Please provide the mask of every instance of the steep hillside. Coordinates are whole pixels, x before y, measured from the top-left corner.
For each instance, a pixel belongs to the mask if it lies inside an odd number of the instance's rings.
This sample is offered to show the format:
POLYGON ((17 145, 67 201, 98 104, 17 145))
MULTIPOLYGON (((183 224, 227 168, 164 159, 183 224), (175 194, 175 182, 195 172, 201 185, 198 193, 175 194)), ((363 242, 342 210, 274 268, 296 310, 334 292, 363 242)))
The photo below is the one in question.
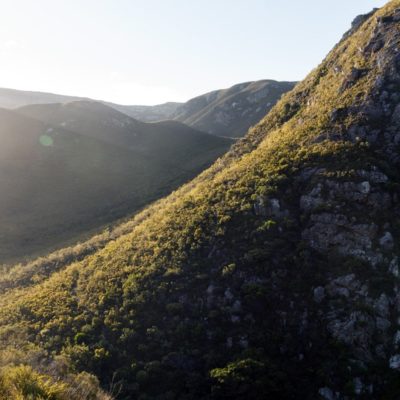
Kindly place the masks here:
MULTIPOLYGON (((143 123, 139 123, 116 111, 105 106, 86 103, 87 107, 77 104, 79 112, 73 113, 75 106, 59 106, 73 111, 62 116, 68 121, 67 116, 73 117, 73 123, 57 124, 52 112, 42 118, 45 122, 7 110, 0 110, 0 138, 2 145, 0 149, 0 220, 1 228, 0 264, 19 258, 46 253, 52 248, 74 241, 81 234, 134 212, 177 187, 205 168, 228 148, 232 142, 198 132, 178 123, 155 124, 151 127, 143 123), (127 128, 132 123, 133 129, 127 128)), ((39 106, 40 110, 53 110, 59 105, 39 106)))
POLYGON ((316 70, 284 97, 258 125, 225 156, 199 177, 137 216, 128 229, 113 237, 106 246, 77 262, 41 270, 39 275, 28 275, 14 288, 11 275, 3 284, 4 293, 0 297, 0 335, 4 351, 23 348, 28 356, 34 346, 61 358, 76 371, 84 370, 97 374, 104 386, 116 381, 121 385, 120 399, 398 399, 400 395, 399 255, 400 217, 399 191, 400 73, 400 0, 394 0, 377 12, 357 19, 352 28, 316 70))
POLYGON ((249 82, 238 84, 228 89, 218 90, 199 96, 190 100, 177 108, 172 118, 211 134, 233 137, 243 137, 249 128, 259 122, 281 97, 284 93, 292 89, 296 83, 292 82, 280 82, 269 80, 260 80, 262 81, 249 82))

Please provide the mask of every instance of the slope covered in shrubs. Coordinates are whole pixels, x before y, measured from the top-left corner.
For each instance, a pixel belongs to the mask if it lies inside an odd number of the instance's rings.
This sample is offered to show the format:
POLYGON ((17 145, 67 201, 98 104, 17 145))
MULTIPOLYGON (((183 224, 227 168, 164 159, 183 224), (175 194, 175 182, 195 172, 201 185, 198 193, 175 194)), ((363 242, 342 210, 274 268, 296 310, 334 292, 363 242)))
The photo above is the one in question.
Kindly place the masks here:
POLYGON ((86 371, 96 375, 105 386, 115 378, 121 386, 120 398, 157 399, 265 399, 398 398, 400 391, 399 261, 400 209, 399 199, 400 63, 398 52, 400 41, 400 0, 394 0, 378 11, 357 19, 352 28, 321 64, 278 103, 271 112, 221 159, 193 181, 138 215, 130 228, 100 249, 78 261, 47 272, 38 280, 15 286, 0 296, 0 332, 4 349, 12 343, 37 346, 55 357, 66 357, 76 371, 86 371))

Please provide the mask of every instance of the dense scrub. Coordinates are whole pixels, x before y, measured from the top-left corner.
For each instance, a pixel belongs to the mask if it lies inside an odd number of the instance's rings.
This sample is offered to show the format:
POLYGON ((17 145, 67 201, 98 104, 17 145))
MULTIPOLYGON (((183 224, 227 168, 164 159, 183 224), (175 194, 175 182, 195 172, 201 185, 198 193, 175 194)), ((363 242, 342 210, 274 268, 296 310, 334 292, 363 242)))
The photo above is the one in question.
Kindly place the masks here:
POLYGON ((30 343, 54 357, 66 357, 76 371, 87 371, 96 375, 105 387, 113 380, 121 385, 120 398, 157 399, 257 399, 374 398, 397 399, 400 392, 400 339, 398 295, 400 215, 398 192, 400 181, 398 156, 400 61, 395 50, 400 44, 400 0, 395 0, 374 14, 362 18, 314 71, 290 93, 224 157, 193 181, 137 216, 129 228, 98 250, 80 260, 42 274, 38 281, 6 286, 8 291, 0 296, 0 333, 4 349, 12 343, 21 346, 30 343))

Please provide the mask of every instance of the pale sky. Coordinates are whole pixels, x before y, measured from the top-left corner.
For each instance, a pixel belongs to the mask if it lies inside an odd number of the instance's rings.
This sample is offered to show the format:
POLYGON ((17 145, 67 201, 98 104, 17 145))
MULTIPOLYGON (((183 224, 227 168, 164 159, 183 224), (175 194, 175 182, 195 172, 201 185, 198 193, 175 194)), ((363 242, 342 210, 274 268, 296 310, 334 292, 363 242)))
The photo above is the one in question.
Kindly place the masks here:
POLYGON ((355 16, 386 4, 385 0, 0 0, 0 87, 51 92, 62 94, 85 96, 125 104, 156 104, 168 101, 182 101, 214 89, 228 87, 236 83, 258 79, 299 80, 318 64, 349 27, 355 16))

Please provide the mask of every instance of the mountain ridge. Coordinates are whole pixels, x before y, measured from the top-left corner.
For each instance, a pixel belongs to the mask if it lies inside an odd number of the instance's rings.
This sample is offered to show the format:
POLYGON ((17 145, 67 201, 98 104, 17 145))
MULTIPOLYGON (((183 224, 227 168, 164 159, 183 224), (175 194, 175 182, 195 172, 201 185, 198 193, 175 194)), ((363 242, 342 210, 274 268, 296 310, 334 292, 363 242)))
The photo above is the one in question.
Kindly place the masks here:
POLYGON ((122 105, 80 97, 58 95, 50 93, 20 91, 11 89, 0 89, 0 106, 7 108, 19 108, 36 104, 65 103, 80 101, 98 102, 106 105, 135 119, 145 122, 159 122, 167 120, 175 120, 210 134, 229 137, 240 137, 244 135, 249 127, 255 124, 268 112, 281 96, 285 92, 293 88, 295 82, 280 82, 272 80, 259 80, 237 84, 229 88, 212 91, 189 100, 184 103, 170 102, 153 106, 122 105))
POLYGON ((209 169, 189 183, 137 216, 137 223, 99 251, 56 272, 46 271, 37 283, 11 290, 0 296, 0 327, 6 346, 12 346, 17 332, 22 335, 21 344, 30 343, 67 358, 76 370, 88 370, 98 376, 105 386, 115 373, 121 383, 121 398, 240 399, 280 398, 285 399, 396 399, 400 392, 399 319, 399 196, 399 111, 400 59, 398 55, 399 42, 400 0, 392 0, 353 29, 306 79, 285 95, 264 119, 209 169))

